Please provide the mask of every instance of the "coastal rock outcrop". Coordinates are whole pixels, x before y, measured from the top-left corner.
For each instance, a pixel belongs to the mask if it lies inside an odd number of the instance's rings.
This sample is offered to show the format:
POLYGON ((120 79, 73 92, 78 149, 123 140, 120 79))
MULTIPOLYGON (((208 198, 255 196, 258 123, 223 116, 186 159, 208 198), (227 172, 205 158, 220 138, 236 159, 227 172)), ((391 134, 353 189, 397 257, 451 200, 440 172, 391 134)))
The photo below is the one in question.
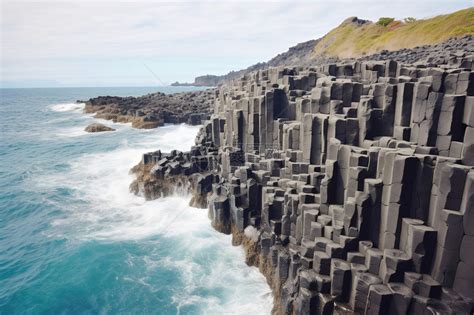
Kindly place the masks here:
POLYGON ((104 125, 99 123, 90 123, 85 129, 85 131, 91 133, 102 132, 111 131, 115 131, 115 129, 104 125))
POLYGON ((134 128, 149 129, 164 125, 166 123, 187 123, 193 125, 199 125, 204 120, 208 119, 210 114, 210 109, 214 100, 215 91, 211 89, 207 90, 178 93, 173 94, 155 93, 139 97, 129 97, 101 96, 92 98, 85 102, 84 112, 89 113, 95 113, 94 117, 109 120, 116 122, 130 122, 134 128))
POLYGON ((474 226, 474 51, 450 52, 449 58, 424 63, 406 64, 392 60, 330 63, 309 67, 278 67, 255 71, 224 85, 216 92, 212 116, 203 125, 190 152, 164 155, 159 152, 144 154, 140 168, 143 179, 133 184, 132 190, 146 192, 147 182, 188 177, 190 190, 201 206, 206 204, 212 226, 223 233, 232 234, 234 245, 244 245, 248 264, 257 266, 266 277, 274 293, 274 314, 291 314, 472 314, 474 302, 474 226))
POLYGON ((199 208, 207 208, 207 197, 212 189, 212 184, 218 181, 217 176, 208 170, 217 165, 212 157, 206 158, 201 158, 202 154, 207 155, 213 150, 203 146, 206 151, 202 153, 191 150, 191 152, 182 152, 174 150, 169 153, 162 153, 160 150, 144 154, 141 162, 131 169, 130 173, 135 175, 135 179, 130 185, 130 191, 138 195, 144 196, 146 200, 151 200, 171 195, 177 193, 191 193, 193 197, 190 202, 191 206, 199 208))

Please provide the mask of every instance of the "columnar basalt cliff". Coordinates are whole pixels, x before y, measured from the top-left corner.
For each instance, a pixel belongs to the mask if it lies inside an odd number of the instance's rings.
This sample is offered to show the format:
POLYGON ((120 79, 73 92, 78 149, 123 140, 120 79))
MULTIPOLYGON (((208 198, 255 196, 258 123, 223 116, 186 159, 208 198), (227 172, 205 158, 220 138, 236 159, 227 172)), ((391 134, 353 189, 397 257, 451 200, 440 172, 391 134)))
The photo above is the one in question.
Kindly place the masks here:
POLYGON ((118 122, 131 122, 134 128, 149 129, 164 125, 166 123, 187 123, 193 125, 199 125, 204 120, 209 118, 211 105, 214 101, 215 90, 210 89, 206 90, 168 94, 158 92, 139 97, 100 96, 86 101, 84 111, 87 113, 96 113, 95 117, 118 122))
POLYGON ((146 154, 136 170, 138 180, 132 184, 132 190, 151 198, 171 190, 161 188, 159 181, 178 182, 192 192, 194 205, 207 206, 212 225, 219 231, 233 235, 233 245, 244 245, 248 264, 257 266, 266 277, 274 293, 274 314, 469 314, 473 311, 474 291, 474 134, 474 59, 472 51, 455 51, 447 58, 437 59, 439 63, 404 64, 391 60, 325 64, 313 67, 277 67, 253 72, 222 86, 215 94, 213 115, 203 126, 190 152, 164 155, 159 151, 146 154), (183 177, 192 179, 187 187, 183 177))

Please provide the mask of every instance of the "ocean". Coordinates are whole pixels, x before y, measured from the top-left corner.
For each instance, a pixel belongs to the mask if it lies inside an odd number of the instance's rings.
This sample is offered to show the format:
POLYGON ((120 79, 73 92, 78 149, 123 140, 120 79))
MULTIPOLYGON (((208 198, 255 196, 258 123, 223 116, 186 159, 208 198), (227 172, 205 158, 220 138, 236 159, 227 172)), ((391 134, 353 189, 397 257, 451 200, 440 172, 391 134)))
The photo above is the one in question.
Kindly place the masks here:
POLYGON ((183 125, 170 125, 150 130, 133 129, 131 125, 95 119, 82 111, 83 105, 74 102, 101 95, 137 96, 158 91, 168 93, 194 89, 189 87, 161 87, 139 88, 119 88, 0 89, 0 314, 269 314, 272 306, 271 290, 257 268, 245 265, 243 248, 231 246, 231 237, 214 231, 207 216, 207 210, 188 207, 190 196, 178 195, 151 201, 131 194, 127 188, 133 179, 128 170, 139 162, 143 153, 160 149, 165 152, 173 149, 188 150, 193 143, 199 127, 183 125), (115 132, 88 134, 83 129, 93 121, 114 127, 115 132))

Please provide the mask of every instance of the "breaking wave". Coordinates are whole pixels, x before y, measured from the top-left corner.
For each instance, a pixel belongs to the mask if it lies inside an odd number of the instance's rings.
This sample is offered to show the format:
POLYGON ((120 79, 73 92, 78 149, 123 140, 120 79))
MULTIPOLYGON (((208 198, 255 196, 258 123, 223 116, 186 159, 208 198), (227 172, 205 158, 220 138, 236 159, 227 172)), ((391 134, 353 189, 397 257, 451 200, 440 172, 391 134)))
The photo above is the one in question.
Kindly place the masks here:
POLYGON ((74 111, 78 112, 83 110, 85 106, 85 104, 83 103, 62 103, 60 104, 55 104, 50 106, 50 108, 52 111, 59 112, 63 112, 74 111))
POLYGON ((237 313, 266 314, 270 313, 272 302, 271 292, 263 277, 255 267, 248 267, 245 263, 243 250, 239 247, 232 247, 230 237, 213 231, 206 210, 188 207, 190 196, 184 195, 177 195, 152 201, 131 194, 128 187, 133 179, 128 170, 137 163, 140 156, 152 148, 161 148, 164 152, 173 149, 187 150, 192 145, 198 127, 180 126, 166 126, 154 132, 144 131, 139 141, 124 141, 114 150, 81 155, 70 161, 68 171, 49 175, 39 178, 36 183, 40 189, 47 190, 65 189, 70 192, 72 201, 68 207, 64 209, 63 215, 51 221, 51 228, 48 232, 48 237, 59 239, 67 239, 73 242, 94 242, 118 244, 132 242, 148 246, 150 251, 138 256, 128 252, 129 258, 137 262, 148 272, 136 274, 127 274, 125 280, 135 285, 144 286, 153 292, 169 290, 170 301, 175 307, 177 312, 186 313, 193 310, 208 313, 237 313), (177 276, 177 286, 165 287, 153 280, 156 273, 160 274, 164 271, 177 276))

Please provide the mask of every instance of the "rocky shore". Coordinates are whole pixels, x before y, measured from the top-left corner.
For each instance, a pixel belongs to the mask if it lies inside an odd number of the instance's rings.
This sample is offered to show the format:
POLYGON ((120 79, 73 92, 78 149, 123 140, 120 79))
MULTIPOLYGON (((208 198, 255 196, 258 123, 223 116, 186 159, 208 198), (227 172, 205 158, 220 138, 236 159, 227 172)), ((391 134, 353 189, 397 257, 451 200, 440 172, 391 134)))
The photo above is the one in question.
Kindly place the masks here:
POLYGON ((145 154, 133 171, 137 176, 130 189, 151 199, 171 194, 178 188, 193 194, 192 205, 207 208, 212 226, 218 231, 232 235, 232 244, 244 246, 247 264, 257 266, 266 277, 274 295, 274 314, 471 314, 474 306, 474 138, 474 53, 464 45, 444 57, 447 52, 431 47, 429 59, 408 64, 391 59, 357 60, 306 67, 275 67, 252 72, 221 86, 215 94, 212 116, 203 125, 190 151, 165 154, 158 151, 145 154))
POLYGON ((164 125, 166 123, 185 123, 193 125, 199 125, 204 120, 208 119, 214 100, 216 91, 212 89, 208 90, 167 94, 158 92, 139 97, 129 97, 101 96, 84 101, 85 105, 84 112, 89 113, 95 113, 94 117, 109 120, 116 122, 130 122, 134 128, 149 129, 164 125))

